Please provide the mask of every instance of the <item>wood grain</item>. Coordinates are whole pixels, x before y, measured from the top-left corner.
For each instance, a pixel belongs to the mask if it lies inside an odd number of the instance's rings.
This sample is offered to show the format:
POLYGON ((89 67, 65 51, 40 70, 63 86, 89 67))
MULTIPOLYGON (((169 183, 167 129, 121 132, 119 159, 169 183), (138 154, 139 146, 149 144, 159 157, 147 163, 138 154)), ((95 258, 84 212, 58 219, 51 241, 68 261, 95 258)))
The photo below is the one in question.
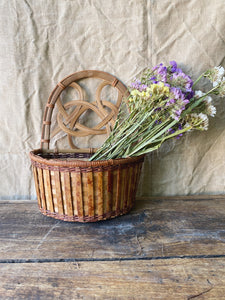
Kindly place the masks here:
POLYGON ((131 258, 178 257, 208 255, 225 255, 225 199, 221 197, 213 197, 205 200, 197 200, 193 198, 165 199, 146 201, 136 201, 136 207, 128 214, 111 220, 85 224, 77 223, 68 223, 43 216, 39 211, 36 202, 0 201, 0 259, 41 259, 94 258, 131 258))
POLYGON ((129 299, 140 300, 145 299, 186 300, 197 299, 216 300, 225 299, 225 196, 206 196, 205 198, 195 197, 160 198, 149 201, 136 201, 136 205, 130 214, 110 220, 87 224, 79 223, 68 223, 43 216, 39 211, 36 202, 28 201, 0 201, 0 299, 32 299, 64 299, 129 299))
POLYGON ((1 272, 0 279, 0 299, 7 299, 82 299, 132 299, 136 300, 147 299, 184 300, 199 299, 216 300, 224 299, 225 291, 225 259, 172 259, 170 260, 130 261, 120 261, 107 262, 103 261, 93 262, 72 262, 50 263, 30 263, 8 264, 0 264, 1 272))

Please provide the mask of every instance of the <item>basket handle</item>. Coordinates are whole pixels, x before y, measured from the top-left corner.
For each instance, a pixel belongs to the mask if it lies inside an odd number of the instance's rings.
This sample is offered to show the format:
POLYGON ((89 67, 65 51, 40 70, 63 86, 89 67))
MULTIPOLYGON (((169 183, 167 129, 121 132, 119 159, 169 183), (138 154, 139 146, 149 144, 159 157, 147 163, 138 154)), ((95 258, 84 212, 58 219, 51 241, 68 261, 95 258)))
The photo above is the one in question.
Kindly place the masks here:
POLYGON ((46 104, 43 118, 42 127, 41 139, 41 143, 40 147, 42 150, 49 149, 50 139, 50 130, 52 114, 54 108, 57 100, 64 89, 73 83, 81 79, 88 78, 98 78, 103 80, 110 84, 117 89, 121 100, 123 96, 128 95, 128 91, 126 86, 119 80, 114 76, 108 73, 96 70, 85 70, 83 71, 76 72, 66 77, 57 84, 51 93, 46 104))

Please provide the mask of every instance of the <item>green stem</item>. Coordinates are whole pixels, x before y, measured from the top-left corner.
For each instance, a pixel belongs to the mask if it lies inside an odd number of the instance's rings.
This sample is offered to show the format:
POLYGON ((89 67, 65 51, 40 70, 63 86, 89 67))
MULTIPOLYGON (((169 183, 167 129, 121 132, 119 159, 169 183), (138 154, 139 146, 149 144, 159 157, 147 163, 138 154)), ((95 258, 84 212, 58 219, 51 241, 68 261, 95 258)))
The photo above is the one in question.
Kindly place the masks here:
MULTIPOLYGON (((218 88, 219 87, 215 87, 209 91, 204 95, 201 97, 196 101, 191 104, 188 109, 183 112, 182 117, 183 117, 192 111, 195 107, 199 105, 205 97, 212 93, 214 93, 212 92, 218 88)), ((194 99, 193 97, 192 99, 194 99)))
POLYGON ((198 83, 203 76, 204 76, 205 72, 203 73, 197 78, 193 84, 193 87, 198 83))
POLYGON ((128 155, 131 156, 136 152, 137 152, 142 148, 143 148, 154 141, 157 137, 161 135, 165 132, 170 128, 174 126, 174 125, 179 121, 175 120, 161 130, 155 135, 148 139, 145 139, 145 142, 143 143, 138 144, 136 148, 137 149, 135 149, 128 155))
POLYGON ((101 155, 99 157, 97 153, 89 159, 90 161, 98 157, 99 160, 105 156, 113 150, 120 144, 129 136, 145 121, 152 113, 152 111, 151 111, 143 117, 140 123, 138 122, 132 126, 131 125, 130 131, 125 134, 121 140, 119 135, 116 138, 117 142, 116 143, 112 145, 113 146, 101 155))

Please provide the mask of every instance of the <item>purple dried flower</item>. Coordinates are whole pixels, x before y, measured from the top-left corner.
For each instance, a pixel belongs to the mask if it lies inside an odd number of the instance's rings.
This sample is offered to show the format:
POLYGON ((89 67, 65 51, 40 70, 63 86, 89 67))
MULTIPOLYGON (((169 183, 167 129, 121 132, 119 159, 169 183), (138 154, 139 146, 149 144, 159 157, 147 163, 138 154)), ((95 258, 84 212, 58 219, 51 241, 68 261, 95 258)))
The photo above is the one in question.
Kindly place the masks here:
POLYGON ((164 82, 168 81, 167 80, 167 68, 162 66, 160 66, 157 70, 158 74, 160 75, 160 79, 164 82))
POLYGON ((145 91, 148 86, 144 84, 142 84, 141 86, 140 84, 139 90, 141 91, 145 91))
MULTIPOLYGON (((188 99, 184 99, 186 100, 183 100, 184 105, 188 104, 190 101, 188 99)), ((185 110, 185 107, 184 108, 185 110)))
POLYGON ((172 74, 173 73, 177 71, 177 63, 174 61, 170 61, 171 69, 172 74))
MULTIPOLYGON (((153 73, 156 75, 156 78, 152 80, 156 80, 157 79, 159 81, 166 82, 167 80, 167 67, 165 67, 162 63, 158 65, 151 69, 156 72, 153 73)), ((155 83, 154 81, 153 83, 155 83)))
POLYGON ((186 89, 186 92, 192 92, 192 90, 193 82, 189 76, 182 72, 182 70, 180 70, 180 72, 173 73, 173 74, 170 79, 172 82, 173 80, 176 86, 177 84, 181 86, 181 87, 186 89))
POLYGON ((141 84, 143 83, 139 80, 135 78, 135 81, 131 83, 130 87, 133 89, 136 89, 142 92, 142 91, 146 90, 146 89, 148 86, 144 84, 141 84))
POLYGON ((180 88, 177 88, 173 87, 172 86, 171 91, 173 94, 175 99, 180 99, 184 100, 185 98, 185 97, 180 88))
POLYGON ((170 132, 171 134, 175 133, 175 130, 171 128, 167 131, 170 132))
POLYGON ((192 91, 187 93, 186 96, 186 97, 189 101, 192 97, 193 99, 194 93, 193 89, 192 91))
POLYGON ((182 133, 177 136, 176 135, 176 139, 178 139, 184 135, 182 133))

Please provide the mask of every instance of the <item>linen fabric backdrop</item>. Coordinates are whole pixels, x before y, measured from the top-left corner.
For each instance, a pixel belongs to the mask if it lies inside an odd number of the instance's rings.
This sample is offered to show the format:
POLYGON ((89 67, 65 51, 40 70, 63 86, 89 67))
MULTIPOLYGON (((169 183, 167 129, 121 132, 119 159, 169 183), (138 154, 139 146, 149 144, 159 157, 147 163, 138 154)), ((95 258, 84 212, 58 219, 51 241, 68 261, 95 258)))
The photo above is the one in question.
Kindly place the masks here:
MULTIPOLYGON (((162 62, 167 64, 174 59, 184 71, 195 79, 206 69, 219 65, 225 66, 225 11, 224 0, 95 0, 1 0, 0 9, 1 22, 0 27, 0 89, 1 97, 0 120, 1 124, 0 147, 0 199, 35 199, 36 195, 28 152, 39 147, 42 120, 45 104, 51 91, 60 80, 74 72, 87 69, 101 70, 113 74, 127 85, 146 67, 151 67, 162 62)), ((217 116, 210 119, 209 130, 204 132, 192 132, 181 138, 168 141, 157 151, 147 155, 143 168, 137 196, 142 197, 203 194, 225 194, 225 99, 216 98, 217 116)), ((209 84, 204 82, 200 88, 207 88, 209 84)))

